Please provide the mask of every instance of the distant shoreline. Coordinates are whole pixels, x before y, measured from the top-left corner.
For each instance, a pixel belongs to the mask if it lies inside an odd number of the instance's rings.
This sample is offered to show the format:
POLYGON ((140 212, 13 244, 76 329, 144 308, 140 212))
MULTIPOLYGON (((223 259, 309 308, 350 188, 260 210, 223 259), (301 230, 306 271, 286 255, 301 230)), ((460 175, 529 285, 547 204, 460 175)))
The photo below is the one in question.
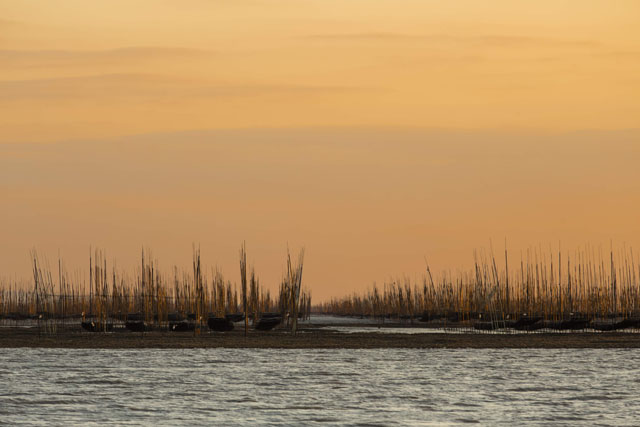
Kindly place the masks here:
POLYGON ((38 334, 37 328, 22 328, 2 327, 0 331, 0 348, 18 348, 22 347, 37 348, 116 349, 131 349, 154 348, 162 349, 211 348, 319 349, 413 348, 418 349, 443 348, 490 348, 494 349, 509 348, 640 348, 640 334, 620 332, 606 333, 585 333, 581 332, 559 333, 506 334, 462 333, 429 333, 411 334, 391 333, 343 332, 313 327, 303 328, 295 337, 285 330, 277 330, 269 332, 250 331, 246 338, 241 328, 225 333, 212 333, 208 332, 198 335, 188 332, 183 333, 169 332, 147 332, 143 334, 130 332, 100 333, 85 332, 75 328, 52 335, 38 334))

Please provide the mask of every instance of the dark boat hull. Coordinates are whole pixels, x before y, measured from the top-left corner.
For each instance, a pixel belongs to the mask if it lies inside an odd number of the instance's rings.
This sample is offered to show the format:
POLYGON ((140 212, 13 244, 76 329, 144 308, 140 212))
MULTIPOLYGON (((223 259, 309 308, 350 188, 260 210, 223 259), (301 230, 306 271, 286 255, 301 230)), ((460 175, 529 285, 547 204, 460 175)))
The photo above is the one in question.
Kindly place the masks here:
POLYGON ((266 331, 271 330, 280 324, 282 320, 281 317, 264 317, 259 320, 255 327, 256 330, 266 331))
POLYGON ((235 322, 239 322, 244 320, 245 318, 244 314, 240 313, 237 313, 233 314, 226 314, 225 317, 228 321, 235 322))
POLYGON ((640 319, 624 319, 618 322, 596 321, 592 321, 590 326, 594 329, 600 331, 610 331, 621 330, 631 328, 636 328, 640 326, 640 319))
POLYGON ((485 331, 489 330, 493 330, 497 329, 495 324, 494 322, 478 321, 480 322, 475 322, 473 326, 475 330, 485 330, 485 331))
POLYGON ((91 321, 85 321, 80 323, 83 330, 85 330, 89 332, 109 332, 113 330, 113 324, 109 323, 105 324, 101 324, 91 321))
POLYGON ((595 330, 604 332, 609 331, 613 331, 617 329, 617 327, 616 329, 617 324, 613 322, 592 322, 591 324, 591 328, 595 330))
POLYGON ((129 322, 140 322, 144 321, 144 314, 140 312, 136 312, 138 313, 128 313, 126 316, 126 321, 129 322))
POLYGON ((261 313, 260 318, 263 319, 281 319, 281 314, 279 313, 261 313))
POLYGON ((149 331, 150 329, 151 328, 142 321, 128 321, 124 323, 126 328, 127 329, 133 332, 142 332, 149 331))
POLYGON ((175 332, 185 332, 194 331, 195 329, 195 324, 191 322, 184 321, 180 321, 178 322, 170 322, 169 325, 169 330, 175 332))
POLYGON ((515 322, 513 326, 514 329, 527 331, 540 329, 542 326, 542 317, 537 316, 535 317, 522 317, 515 322))
POLYGON ((630 319, 625 319, 621 321, 616 324, 617 328, 616 329, 636 328, 640 327, 640 319, 636 318, 628 318, 630 319))
POLYGON ((431 313, 427 312, 424 312, 418 320, 421 322, 429 322, 435 320, 439 320, 443 318, 442 314, 431 313))
POLYGON ((208 325, 210 330, 218 332, 227 332, 233 330, 234 326, 232 321, 225 318, 215 317, 210 317, 208 320, 208 325))
POLYGON ((582 330, 588 328, 590 324, 590 319, 577 318, 575 319, 571 319, 562 321, 560 325, 560 330, 582 330))

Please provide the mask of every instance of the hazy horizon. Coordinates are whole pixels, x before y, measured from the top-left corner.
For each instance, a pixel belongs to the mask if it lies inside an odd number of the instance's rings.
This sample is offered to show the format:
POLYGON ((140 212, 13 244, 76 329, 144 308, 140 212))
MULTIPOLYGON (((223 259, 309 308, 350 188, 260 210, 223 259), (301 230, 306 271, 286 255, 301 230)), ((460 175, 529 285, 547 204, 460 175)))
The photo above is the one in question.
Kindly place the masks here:
POLYGON ((35 248, 51 260, 60 252, 70 269, 88 269, 89 246, 101 249, 123 269, 138 267, 141 247, 149 248, 168 274, 174 264, 189 270, 193 245, 200 245, 205 266, 217 266, 233 282, 239 279, 238 252, 241 243, 246 240, 250 264, 254 264, 263 284, 275 290, 284 270, 287 245, 294 251, 306 247, 305 280, 318 300, 366 289, 370 284, 406 275, 412 278, 423 274, 425 255, 434 271, 472 267, 473 250, 492 247, 500 255, 506 241, 512 257, 531 247, 573 250, 586 245, 620 248, 640 243, 640 228, 636 214, 640 201, 640 170, 635 166, 640 148, 636 143, 640 131, 572 133, 540 135, 478 132, 321 129, 265 130, 220 130, 131 136, 115 139, 72 142, 2 145, 2 182, 9 184, 4 197, 12 208, 0 212, 0 221, 5 227, 0 264, 3 274, 30 275, 29 250, 35 248))

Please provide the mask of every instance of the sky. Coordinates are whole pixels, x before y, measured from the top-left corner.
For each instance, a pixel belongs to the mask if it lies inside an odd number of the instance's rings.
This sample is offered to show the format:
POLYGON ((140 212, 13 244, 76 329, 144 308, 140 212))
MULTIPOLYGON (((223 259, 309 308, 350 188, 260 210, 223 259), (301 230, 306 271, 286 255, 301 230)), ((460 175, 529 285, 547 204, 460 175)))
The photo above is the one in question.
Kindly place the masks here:
POLYGON ((275 290, 284 269, 287 249, 306 248, 305 280, 317 301, 361 290, 394 277, 422 275, 425 256, 434 270, 456 269, 473 263, 473 249, 492 246, 500 252, 506 245, 515 257, 530 247, 640 245, 640 28, 639 1, 555 1, 304 0, 0 1, 0 277, 30 277, 29 251, 34 248, 54 262, 59 252, 70 268, 87 269, 89 247, 103 248, 119 267, 134 269, 142 246, 151 248, 161 267, 190 266, 193 244, 201 246, 204 264, 221 269, 230 280, 239 280, 238 251, 243 240, 262 283, 275 290))

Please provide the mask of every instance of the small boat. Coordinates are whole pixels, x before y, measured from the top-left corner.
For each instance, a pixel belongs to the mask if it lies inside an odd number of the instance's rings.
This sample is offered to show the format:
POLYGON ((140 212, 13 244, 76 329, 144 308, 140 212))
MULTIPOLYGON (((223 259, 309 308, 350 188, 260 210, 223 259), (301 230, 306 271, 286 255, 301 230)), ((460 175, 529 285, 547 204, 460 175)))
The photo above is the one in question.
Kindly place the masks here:
POLYGON ((529 317, 527 316, 520 317, 513 325, 513 328, 517 330, 536 330, 537 326, 541 326, 542 317, 540 316, 529 317), (540 323, 540 325, 537 324, 540 323))
POLYGON ((636 328, 640 327, 640 318, 628 318, 621 321, 616 324, 618 330, 619 329, 636 328))
POLYGON ((544 320, 540 323, 542 323, 542 328, 540 329, 548 329, 559 330, 561 329, 562 321, 548 320, 544 320))
POLYGON ((83 329, 90 332, 96 332, 97 330, 96 324, 94 322, 90 321, 84 321, 80 323, 82 328, 83 329))
POLYGON ((484 321, 479 321, 474 323, 473 327, 477 330, 493 330, 497 329, 497 324, 496 322, 484 321))
POLYGON ((612 331, 633 328, 640 326, 640 319, 629 318, 618 321, 591 321, 590 327, 596 330, 605 332, 606 331, 612 331))
POLYGON ((83 329, 89 332, 109 332, 113 330, 113 324, 111 323, 102 324, 94 322, 95 321, 84 321, 80 323, 82 328, 83 329))
POLYGON ((261 319, 276 318, 280 318, 280 320, 282 316, 281 313, 267 312, 265 313, 261 313, 260 317, 261 319))
POLYGON ((560 330, 582 330, 588 328, 590 323, 590 319, 586 318, 572 318, 567 320, 563 320, 560 324, 560 330))
POLYGON ((257 330, 266 331, 271 330, 281 323, 282 319, 281 317, 265 317, 263 316, 258 322, 255 326, 256 331, 257 330))
POLYGON ((616 327, 617 323, 612 321, 592 321, 590 325, 592 329, 603 332, 616 330, 616 327))
POLYGON ((191 322, 183 321, 179 321, 177 322, 170 322, 169 325, 169 330, 175 332, 185 332, 194 331, 195 329, 195 323, 191 322))
POLYGON ((144 314, 140 312, 135 312, 137 313, 128 313, 126 316, 126 321, 129 322, 137 322, 144 321, 144 314))
POLYGON ((421 322, 428 322, 434 320, 438 320, 444 317, 440 314, 430 313, 425 311, 418 320, 421 322))
POLYGON ((235 324, 230 320, 229 320, 224 317, 209 317, 207 322, 210 330, 218 332, 227 332, 233 330, 235 324))
POLYGON ((10 320, 16 320, 14 321, 25 320, 30 319, 30 316, 28 315, 16 312, 11 312, 5 316, 5 319, 10 320))
POLYGON ((527 326, 524 330, 531 331, 537 331, 541 329, 545 328, 545 321, 541 319, 527 326))
POLYGON ((142 321, 128 321, 124 323, 126 328, 127 329, 133 332, 142 332, 149 331, 152 329, 142 321))
POLYGON ((496 322, 499 329, 513 329, 516 323, 516 321, 514 320, 507 319, 503 320, 500 320, 496 322))
POLYGON ((244 320, 245 318, 244 314, 240 313, 234 313, 230 314, 226 314, 224 318, 232 322, 240 322, 244 320))
POLYGON ((454 313, 449 313, 446 317, 447 322, 451 322, 453 323, 458 322, 464 317, 458 312, 452 312, 454 313))

